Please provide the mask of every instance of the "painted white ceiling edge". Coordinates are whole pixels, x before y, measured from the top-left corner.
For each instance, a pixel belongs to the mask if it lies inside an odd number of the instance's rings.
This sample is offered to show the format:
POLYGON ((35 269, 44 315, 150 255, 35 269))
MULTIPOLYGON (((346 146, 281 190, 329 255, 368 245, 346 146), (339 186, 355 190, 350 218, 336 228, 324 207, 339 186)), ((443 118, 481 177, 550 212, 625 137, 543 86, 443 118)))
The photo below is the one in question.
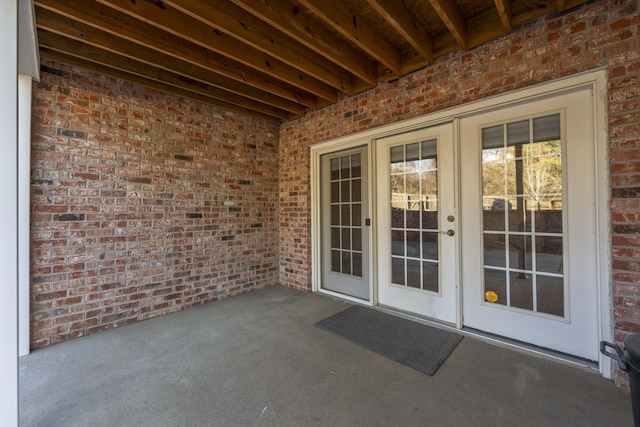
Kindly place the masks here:
POLYGON ((33 0, 20 0, 18 3, 18 73, 31 76, 34 80, 39 81, 40 77, 39 70, 39 65, 40 61, 35 21, 35 12, 33 0))

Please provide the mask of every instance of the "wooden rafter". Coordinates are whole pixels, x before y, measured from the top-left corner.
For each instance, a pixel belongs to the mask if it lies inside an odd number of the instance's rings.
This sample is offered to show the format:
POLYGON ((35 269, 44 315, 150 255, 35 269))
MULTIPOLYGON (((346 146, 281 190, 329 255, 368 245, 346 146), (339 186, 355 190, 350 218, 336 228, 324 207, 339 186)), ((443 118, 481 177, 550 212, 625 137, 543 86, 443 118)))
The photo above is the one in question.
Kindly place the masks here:
POLYGON ((512 26, 511 21, 512 17, 511 2, 510 0, 494 0, 495 2, 496 8, 500 17, 503 27, 506 33, 512 32, 512 26))
POLYGON ((40 53, 42 57, 81 68, 98 73, 113 77, 117 79, 134 83, 164 92, 171 93, 184 98, 194 100, 219 107, 225 110, 237 112, 241 114, 250 116, 274 123, 279 123, 283 121, 278 117, 258 112, 252 109, 243 108, 239 106, 204 96, 194 92, 169 85, 139 75, 127 73, 104 64, 94 63, 84 58, 82 54, 76 53, 72 55, 57 51, 41 46, 40 53))
POLYGON ((460 48, 466 49, 468 44, 466 23, 464 15, 455 2, 448 0, 429 0, 431 5, 453 35, 460 48))
POLYGON ((73 40, 66 40, 63 36, 45 31, 38 30, 39 43, 42 47, 71 56, 80 57, 97 64, 121 71, 131 75, 135 75, 167 85, 223 102, 227 105, 235 105, 246 110, 252 110, 281 119, 286 119, 290 117, 289 113, 277 108, 254 102, 250 103, 248 99, 214 87, 168 71, 161 68, 146 64, 88 44, 73 40))
POLYGON ((353 79, 351 74, 324 57, 311 51, 295 40, 290 38, 244 10, 230 3, 219 6, 217 2, 205 2, 201 0, 165 0, 164 4, 171 7, 224 33, 260 51, 268 54, 288 65, 301 71, 331 86, 341 92, 353 94, 353 79))
POLYGON ((566 7, 566 3, 565 0, 557 0, 557 7, 558 11, 562 12, 564 11, 566 7))
POLYGON ((189 98, 198 100, 273 122, 283 122, 335 102, 341 97, 373 88, 382 81, 388 81, 430 65, 436 59, 460 49, 470 49, 506 34, 526 22, 556 11, 564 12, 584 4, 587 0, 422 0, 65 0, 33 0, 36 12, 36 25, 42 36, 40 44, 44 57, 68 63, 189 98))
POLYGON ((351 72, 359 78, 372 85, 378 82, 375 62, 360 51, 341 40, 338 36, 303 13, 296 7, 286 0, 230 0, 236 5, 251 13, 302 44, 308 48, 332 61, 337 65, 351 72))
POLYGON ((419 23, 411 13, 400 0, 368 0, 369 4, 374 7, 379 14, 415 48, 418 53, 424 57, 427 63, 431 63, 434 59, 433 50, 433 43, 430 35, 419 23))
POLYGON ((298 0, 328 25, 380 62, 394 73, 399 73, 401 69, 402 59, 401 52, 390 42, 369 24, 366 19, 349 7, 349 5, 340 1, 334 2, 326 2, 311 0, 298 0))
POLYGON ((163 54, 170 55, 176 60, 183 61, 211 72, 213 77, 219 75, 264 91, 310 108, 316 108, 317 100, 315 96, 257 71, 238 62, 230 59, 161 30, 155 27, 112 9, 99 4, 94 4, 90 7, 81 7, 81 0, 35 0, 36 12, 40 21, 40 16, 48 11, 92 27, 105 33, 119 37, 126 41, 153 49, 163 54))
POLYGON ((221 94, 226 92, 248 98, 245 104, 250 104, 251 100, 288 111, 296 115, 301 115, 306 111, 303 105, 281 98, 269 93, 219 75, 214 74, 209 71, 181 61, 176 61, 170 56, 146 47, 133 44, 126 40, 52 12, 37 8, 37 12, 40 18, 37 25, 41 29, 70 38, 119 55, 151 65, 158 64, 159 68, 182 76, 223 90, 221 94))
POLYGON ((337 97, 336 89, 313 77, 305 74, 270 55, 257 50, 199 21, 175 11, 169 14, 167 7, 161 2, 152 2, 142 1, 132 2, 128 0, 96 0, 100 3, 120 11, 198 45, 238 61, 257 70, 268 74, 283 81, 297 86, 329 101, 335 101, 337 97))

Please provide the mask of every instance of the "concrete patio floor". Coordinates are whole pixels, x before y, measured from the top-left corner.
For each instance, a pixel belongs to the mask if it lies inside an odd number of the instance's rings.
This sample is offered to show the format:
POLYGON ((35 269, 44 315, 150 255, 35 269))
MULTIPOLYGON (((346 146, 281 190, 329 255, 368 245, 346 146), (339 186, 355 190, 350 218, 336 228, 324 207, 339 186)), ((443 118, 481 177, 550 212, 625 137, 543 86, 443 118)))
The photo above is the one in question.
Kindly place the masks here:
POLYGON ((629 426, 633 424, 628 392, 590 371, 538 356, 490 344, 467 336, 432 378, 314 327, 314 323, 349 307, 349 303, 328 296, 302 293, 282 287, 275 287, 39 349, 20 359, 20 426, 424 426, 629 426))

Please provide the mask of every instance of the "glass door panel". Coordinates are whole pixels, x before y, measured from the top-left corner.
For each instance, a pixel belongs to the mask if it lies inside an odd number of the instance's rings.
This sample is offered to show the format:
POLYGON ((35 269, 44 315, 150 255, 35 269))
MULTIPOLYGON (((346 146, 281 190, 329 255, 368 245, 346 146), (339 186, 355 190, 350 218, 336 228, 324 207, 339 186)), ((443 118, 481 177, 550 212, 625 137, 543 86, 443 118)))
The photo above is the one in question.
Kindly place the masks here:
POLYGON ((361 153, 351 154, 330 159, 331 171, 331 178, 330 183, 331 193, 330 197, 332 217, 331 230, 331 272, 362 277, 363 272, 362 265, 362 228, 361 211, 362 196, 361 192, 362 184, 361 167, 362 157, 361 153))
POLYGON ((451 323, 456 323, 456 299, 457 261, 455 229, 455 166, 451 123, 382 139, 376 142, 378 190, 377 214, 378 262, 378 295, 379 303, 451 323))
POLYGON ((367 203, 367 178, 366 174, 367 150, 365 146, 357 149, 321 156, 321 197, 322 259, 322 288, 362 299, 369 299, 368 264, 368 234, 364 228, 364 216, 368 210, 367 203))
POLYGON ((485 280, 484 298, 487 302, 538 313, 564 316, 563 251, 562 241, 563 171, 560 126, 560 113, 482 128, 482 158, 484 276, 485 280), (538 282, 545 283, 555 283, 556 286, 538 286, 538 282))
POLYGON ((594 176, 593 95, 589 89, 577 88, 568 92, 468 116, 460 120, 461 207, 463 299, 463 322, 465 326, 592 360, 598 359, 597 283, 596 200, 597 189, 594 176))
POLYGON ((390 147, 389 163, 390 185, 390 197, 392 248, 391 260, 393 284, 439 293, 438 266, 438 254, 439 234, 437 228, 438 208, 437 163, 437 139, 428 140, 390 147))

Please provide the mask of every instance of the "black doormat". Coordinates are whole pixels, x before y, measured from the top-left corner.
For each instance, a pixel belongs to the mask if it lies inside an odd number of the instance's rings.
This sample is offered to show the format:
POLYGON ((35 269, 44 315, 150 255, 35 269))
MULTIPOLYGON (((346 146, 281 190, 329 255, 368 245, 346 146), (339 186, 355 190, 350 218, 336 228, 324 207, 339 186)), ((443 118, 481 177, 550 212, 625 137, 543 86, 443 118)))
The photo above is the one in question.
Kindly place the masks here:
POLYGON ((363 347, 429 375, 433 375, 446 360, 462 339, 462 336, 395 316, 373 309, 360 306, 355 306, 329 317, 315 324, 318 327, 355 343, 363 347))

